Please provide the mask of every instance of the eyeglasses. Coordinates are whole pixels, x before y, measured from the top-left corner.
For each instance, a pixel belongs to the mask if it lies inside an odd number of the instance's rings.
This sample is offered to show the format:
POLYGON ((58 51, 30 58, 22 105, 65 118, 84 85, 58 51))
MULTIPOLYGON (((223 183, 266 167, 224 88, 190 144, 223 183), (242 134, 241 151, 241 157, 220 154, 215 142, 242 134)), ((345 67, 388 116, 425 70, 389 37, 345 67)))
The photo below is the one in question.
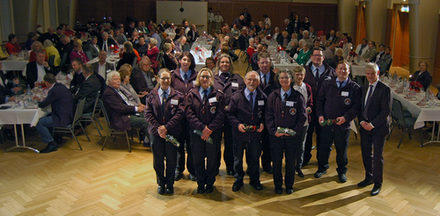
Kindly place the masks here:
POLYGON ((166 77, 162 78, 159 79, 163 80, 170 80, 172 78, 166 77))
POLYGON ((324 55, 319 54, 315 54, 311 56, 319 57, 322 57, 324 55))
POLYGON ((208 75, 203 75, 199 77, 206 79, 210 79, 212 77, 208 75))
POLYGON ((290 79, 290 77, 286 76, 284 77, 279 77, 280 80, 290 79))

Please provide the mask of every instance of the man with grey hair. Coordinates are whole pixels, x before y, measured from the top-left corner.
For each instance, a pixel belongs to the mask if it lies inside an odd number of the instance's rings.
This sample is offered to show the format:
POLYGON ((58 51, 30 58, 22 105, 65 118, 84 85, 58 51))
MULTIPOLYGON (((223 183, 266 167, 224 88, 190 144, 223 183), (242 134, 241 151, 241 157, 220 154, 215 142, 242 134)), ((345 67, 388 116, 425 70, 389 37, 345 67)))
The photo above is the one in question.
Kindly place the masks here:
POLYGON ((385 141, 385 137, 389 134, 390 124, 390 117, 392 101, 392 97, 390 88, 386 84, 379 80, 379 67, 374 63, 367 63, 365 71, 369 86, 362 87, 361 111, 358 117, 360 124, 361 145, 362 157, 365 170, 365 179, 358 184, 358 187, 364 187, 374 183, 374 186, 371 192, 372 196, 378 195, 381 189, 383 180, 383 148, 385 141))
POLYGON ((246 87, 241 90, 234 93, 226 110, 227 115, 232 128, 234 162, 235 180, 232 189, 235 192, 241 189, 243 182, 244 173, 243 168, 243 153, 246 148, 246 159, 248 167, 248 172, 250 179, 250 185, 257 190, 262 190, 263 187, 259 179, 259 160, 262 146, 261 145, 261 135, 264 128, 264 115, 266 96, 262 90, 258 87, 260 83, 260 76, 258 72, 254 71, 249 71, 245 76, 245 83, 246 87))
POLYGON ((134 128, 138 128, 144 132, 144 134, 148 134, 147 128, 148 124, 146 120, 139 113, 145 111, 145 105, 141 104, 133 104, 129 101, 127 96, 120 90, 121 82, 120 74, 116 71, 111 71, 108 75, 106 82, 107 86, 104 92, 102 97, 108 116, 110 120, 110 127, 117 130, 123 131, 128 130, 133 127, 134 128))

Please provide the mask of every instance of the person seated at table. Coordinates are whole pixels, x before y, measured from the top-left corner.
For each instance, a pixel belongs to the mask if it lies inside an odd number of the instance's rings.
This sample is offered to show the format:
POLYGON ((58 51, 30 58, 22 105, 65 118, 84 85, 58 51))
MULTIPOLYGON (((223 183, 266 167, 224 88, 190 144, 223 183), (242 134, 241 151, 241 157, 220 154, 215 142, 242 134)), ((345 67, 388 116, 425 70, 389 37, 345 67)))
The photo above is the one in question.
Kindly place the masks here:
POLYGON ((132 43, 130 41, 126 41, 123 46, 124 46, 122 51, 120 55, 121 58, 118 63, 116 69, 117 69, 121 68, 119 67, 126 63, 132 65, 141 60, 138 53, 133 47, 132 43))
POLYGON ((98 57, 100 50, 97 43, 98 43, 97 35, 96 37, 95 35, 91 37, 91 38, 88 42, 84 44, 83 48, 86 53, 89 60, 91 60, 97 57, 98 57))
POLYGON ((382 45, 386 48, 384 48, 384 53, 382 54, 378 57, 376 57, 376 64, 378 65, 381 75, 387 75, 389 74, 389 70, 392 62, 391 50, 389 46, 382 45))
POLYGON ((128 98, 128 99, 131 103, 140 104, 141 102, 139 96, 130 83, 130 80, 132 72, 133 67, 132 66, 128 64, 125 64, 121 66, 118 72, 120 73, 121 79, 121 85, 120 89, 128 98))
POLYGON ((82 47, 82 42, 78 39, 77 39, 73 41, 73 49, 71 53, 70 54, 70 58, 71 62, 72 60, 77 58, 81 59, 82 63, 85 64, 89 61, 88 57, 87 56, 83 50, 82 47))
POLYGON ((103 80, 106 80, 107 78, 107 71, 112 70, 114 69, 114 65, 110 63, 107 62, 107 52, 104 51, 104 50, 100 50, 102 51, 99 51, 98 60, 98 62, 92 63, 92 67, 95 74, 99 75, 103 80))
MULTIPOLYGON (((72 122, 74 113, 73 97, 69 90, 62 84, 56 82, 55 75, 49 73, 44 76, 44 85, 48 87, 49 91, 47 97, 42 101, 38 104, 39 108, 44 108, 51 105, 52 113, 47 116, 40 118, 36 127, 39 134, 42 139, 48 145, 39 153, 48 153, 54 151, 56 151, 58 147, 58 143, 56 143, 49 128, 56 127, 62 127, 66 126, 72 122)), ((41 100, 35 96, 34 99, 41 100)))
POLYGON ((103 51, 109 52, 111 47, 116 45, 116 42, 111 38, 109 38, 109 34, 107 32, 103 32, 99 41, 98 42, 98 46, 100 49, 101 50, 105 50, 103 51))
POLYGON ((174 53, 173 52, 173 48, 172 41, 168 42, 165 42, 163 45, 163 55, 161 52, 162 59, 159 59, 159 62, 161 62, 161 67, 164 67, 170 70, 174 70, 176 69, 178 65, 178 61, 176 58, 174 53))
POLYGON ((152 64, 152 68, 156 70, 157 71, 158 64, 159 62, 157 60, 159 54, 159 50, 157 46, 157 40, 154 38, 150 38, 150 41, 148 46, 148 50, 146 54, 150 59, 152 64))
POLYGON ((421 83, 425 92, 428 88, 432 81, 432 77, 430 74, 427 70, 428 65, 426 61, 420 61, 419 64, 419 70, 414 73, 410 78, 409 80, 412 81, 416 81, 421 83))
POLYGON ((151 67, 151 62, 148 56, 144 56, 140 62, 138 63, 137 67, 134 68, 132 72, 130 82, 135 91, 137 92, 142 102, 145 103, 146 98, 145 96, 156 86, 157 82, 156 78, 153 71, 151 67))
POLYGON ((302 43, 302 49, 300 50, 298 55, 295 61, 300 65, 306 65, 309 60, 312 53, 312 49, 311 51, 309 45, 304 39, 301 39, 299 43, 300 43, 300 48, 302 43))
POLYGON ((57 67, 60 65, 61 61, 60 55, 58 51, 54 46, 52 41, 48 39, 44 41, 44 48, 46 52, 49 59, 53 56, 53 62, 48 62, 50 67, 57 67))
POLYGON ((36 54, 41 51, 45 53, 45 61, 49 60, 48 59, 47 53, 45 49, 44 48, 43 44, 39 41, 36 41, 32 43, 31 47, 31 51, 29 57, 29 62, 37 61, 36 60, 36 54))
POLYGON ((11 34, 8 35, 8 41, 5 46, 6 50, 7 51, 9 55, 17 55, 21 50, 21 48, 17 41, 17 39, 16 35, 11 33, 11 34))
POLYGON ((147 54, 149 44, 146 43, 145 37, 139 37, 138 42, 138 43, 134 45, 134 47, 138 52, 141 57, 147 54))
POLYGON ((72 69, 73 77, 70 83, 70 89, 72 93, 73 94, 78 91, 78 89, 81 83, 85 80, 83 75, 82 74, 83 68, 84 66, 81 60, 82 59, 77 58, 72 60, 72 66, 71 64, 72 69))
POLYGON ((110 127, 117 130, 124 131, 129 130, 132 128, 139 128, 144 134, 148 134, 148 124, 146 120, 138 113, 144 112, 145 108, 145 105, 131 102, 121 89, 121 78, 119 72, 113 71, 108 74, 108 78, 106 81, 107 86, 103 94, 102 99, 107 112, 110 119, 110 127))
POLYGON ((101 88, 101 84, 96 74, 93 73, 92 66, 90 65, 86 65, 83 67, 82 74, 83 78, 84 76, 84 81, 80 84, 78 90, 75 92, 74 97, 75 104, 77 104, 79 100, 86 98, 84 99, 86 99, 83 111, 83 113, 90 113, 93 111, 93 107, 95 102, 97 93, 101 88))
POLYGON ((34 32, 30 32, 27 34, 27 38, 28 38, 25 44, 25 45, 24 49, 27 50, 31 50, 31 47, 32 43, 38 39, 39 39, 37 34, 34 32))
POLYGON ((31 62, 27 63, 26 68, 25 66, 26 81, 27 85, 29 85, 32 89, 37 81, 37 83, 43 81, 44 75, 51 72, 51 70, 49 66, 47 61, 45 60, 46 56, 46 54, 44 51, 40 50, 36 55, 36 61, 31 62))

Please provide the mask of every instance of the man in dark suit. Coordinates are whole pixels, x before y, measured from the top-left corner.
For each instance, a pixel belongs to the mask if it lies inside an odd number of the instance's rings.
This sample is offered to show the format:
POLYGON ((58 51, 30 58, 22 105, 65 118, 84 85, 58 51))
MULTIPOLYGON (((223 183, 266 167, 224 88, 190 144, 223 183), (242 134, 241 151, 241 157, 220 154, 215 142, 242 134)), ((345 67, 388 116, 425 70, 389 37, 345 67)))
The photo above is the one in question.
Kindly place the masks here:
MULTIPOLYGON (((306 67, 306 73, 305 77, 304 82, 310 85, 312 89, 313 100, 317 100, 320 98, 317 98, 319 91, 324 80, 329 80, 336 77, 335 70, 324 62, 325 58, 322 49, 318 48, 314 48, 312 52, 311 63, 306 67)), ((312 107, 311 119, 307 133, 305 146, 304 153, 304 157, 303 166, 306 166, 309 162, 311 158, 311 152, 313 141, 313 134, 316 129, 317 150, 319 149, 320 137, 320 127, 316 113, 316 106, 312 107)), ((319 156, 317 154, 317 159, 319 156)))
POLYGON ((25 68, 26 74, 26 82, 32 89, 34 86, 35 82, 39 82, 43 81, 45 74, 50 72, 50 68, 47 61, 45 61, 46 54, 42 51, 41 51, 36 54, 36 61, 31 62, 26 65, 26 70, 25 68))
POLYGON ((130 83, 138 94, 139 95, 141 95, 140 100, 145 104, 146 97, 145 96, 156 86, 157 82, 155 75, 151 68, 151 63, 150 59, 146 56, 145 55, 139 63, 138 62, 138 67, 134 68, 130 79, 130 83))
POLYGON ((103 50, 107 52, 109 51, 111 46, 114 45, 116 45, 116 42, 111 38, 109 38, 109 36, 107 32, 103 32, 101 36, 101 38, 98 43, 98 46, 100 50, 103 50))
MULTIPOLYGON (((256 71, 259 73, 261 81, 259 87, 266 95, 270 95, 274 89, 277 89, 278 85, 274 82, 275 74, 271 69, 271 65, 270 54, 267 52, 260 52, 258 55, 258 65, 259 69, 256 71)), ((261 161, 263 170, 268 173, 272 174, 272 167, 271 162, 272 164, 271 156, 269 139, 270 137, 267 130, 263 130, 262 135, 262 152, 261 161)))
POLYGON ((50 89, 46 98, 37 105, 41 108, 44 108, 50 105, 52 112, 50 115, 40 118, 36 128, 44 142, 48 144, 46 148, 40 151, 42 153, 48 153, 57 150, 58 144, 54 140, 50 131, 49 128, 61 126, 66 126, 72 122, 74 113, 73 97, 69 90, 62 84, 56 82, 55 76, 49 73, 44 76, 44 84, 50 89))
POLYGON ((107 58, 107 53, 104 51, 100 51, 98 56, 99 60, 99 61, 92 64, 92 67, 93 71, 101 83, 102 87, 102 92, 105 88, 105 81, 107 78, 107 72, 108 72, 115 69, 115 65, 110 63, 106 62, 107 58))
POLYGON ((123 131, 128 130, 132 127, 139 128, 144 131, 145 134, 147 134, 148 123, 143 117, 136 115, 139 112, 143 112, 145 109, 145 105, 141 104, 131 104, 126 96, 119 90, 121 83, 121 79, 118 71, 113 71, 108 74, 108 78, 106 82, 107 86, 103 94, 102 98, 110 120, 110 126, 114 129, 123 131))
POLYGON ((370 85, 362 88, 362 102, 361 111, 359 115, 361 142, 362 157, 364 166, 366 172, 365 179, 358 184, 358 187, 364 187, 374 183, 374 186, 371 192, 372 197, 380 193, 383 177, 383 157, 382 155, 385 138, 389 133, 391 106, 392 97, 390 88, 378 79, 379 75, 379 67, 374 63, 368 63, 366 66, 366 77, 370 85), (372 153, 372 148, 375 151, 372 153))
POLYGON ((74 97, 75 103, 84 98, 86 99, 83 112, 85 113, 89 113, 93 111, 93 107, 96 99, 96 96, 99 90, 101 90, 101 84, 98 78, 96 77, 97 75, 93 73, 91 65, 85 65, 82 71, 82 75, 83 75, 85 80, 81 83, 78 90, 75 94, 74 97))

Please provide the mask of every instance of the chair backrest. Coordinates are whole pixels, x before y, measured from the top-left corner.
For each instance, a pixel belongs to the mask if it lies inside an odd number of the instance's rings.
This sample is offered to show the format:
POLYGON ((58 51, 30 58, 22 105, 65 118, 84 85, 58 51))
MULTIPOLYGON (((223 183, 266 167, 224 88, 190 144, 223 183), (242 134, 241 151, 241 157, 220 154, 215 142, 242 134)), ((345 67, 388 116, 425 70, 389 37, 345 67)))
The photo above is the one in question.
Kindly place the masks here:
POLYGON ((72 125, 73 127, 76 123, 81 117, 82 116, 85 103, 85 98, 84 98, 80 100, 79 101, 77 105, 73 121, 72 125))
POLYGON ((99 90, 96 95, 96 97, 93 108, 92 113, 92 117, 95 115, 96 109, 97 108, 100 97, 100 93, 101 91, 99 90))
POLYGON ((394 119, 396 120, 398 125, 404 126, 405 124, 404 118, 402 105, 401 102, 396 99, 393 99, 392 110, 391 114, 394 119))
POLYGON ((88 59, 91 60, 93 59, 93 56, 91 52, 92 51, 86 50, 85 53, 88 59))
POLYGON ((102 100, 98 101, 100 102, 100 106, 104 116, 106 120, 106 123, 109 129, 111 129, 110 124, 110 119, 107 112, 104 104, 102 100))

